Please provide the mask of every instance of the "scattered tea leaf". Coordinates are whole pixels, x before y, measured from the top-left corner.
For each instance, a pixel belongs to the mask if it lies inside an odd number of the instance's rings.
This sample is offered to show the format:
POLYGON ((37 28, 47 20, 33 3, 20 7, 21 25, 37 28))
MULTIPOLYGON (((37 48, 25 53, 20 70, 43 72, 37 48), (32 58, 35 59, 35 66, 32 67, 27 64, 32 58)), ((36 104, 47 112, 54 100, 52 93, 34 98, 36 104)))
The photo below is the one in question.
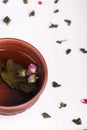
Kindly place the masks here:
POLYGON ((67 106, 67 104, 62 102, 61 101, 59 108, 63 108, 67 106))
POLYGON ((61 44, 63 42, 68 41, 66 40, 58 40, 55 42, 61 44))
POLYGON ((66 52, 66 54, 69 54, 71 51, 71 49, 67 49, 66 52))
POLYGON ((23 0, 24 4, 27 4, 28 2, 28 0, 23 0))
POLYGON ((42 114, 43 118, 51 118, 51 117, 48 113, 44 112, 42 114))
POLYGON ((71 24, 71 20, 65 19, 64 21, 66 22, 69 27, 71 24))
POLYGON ((59 9, 57 9, 53 11, 55 12, 53 13, 58 13, 59 11, 59 9))
POLYGON ((7 15, 3 20, 3 22, 7 24, 8 25, 11 21, 11 20, 7 15))
POLYGON ((87 53, 87 50, 84 48, 80 48, 80 51, 85 54, 87 53))
POLYGON ((72 122, 78 125, 81 125, 82 123, 81 118, 76 118, 78 119, 73 119, 72 122))
POLYGON ((59 0, 55 0, 54 2, 55 4, 58 3, 59 0))
POLYGON ((29 16, 35 16, 35 11, 34 10, 30 12, 29 16))
POLYGON ((61 84, 56 83, 58 82, 53 81, 52 84, 52 85, 54 88, 59 87, 61 87, 61 84))
POLYGON ((52 24, 48 27, 51 28, 57 28, 58 26, 58 24, 56 24, 50 23, 52 24))
POLYGON ((7 0, 3 0, 3 4, 4 2, 5 4, 9 1, 7 0))

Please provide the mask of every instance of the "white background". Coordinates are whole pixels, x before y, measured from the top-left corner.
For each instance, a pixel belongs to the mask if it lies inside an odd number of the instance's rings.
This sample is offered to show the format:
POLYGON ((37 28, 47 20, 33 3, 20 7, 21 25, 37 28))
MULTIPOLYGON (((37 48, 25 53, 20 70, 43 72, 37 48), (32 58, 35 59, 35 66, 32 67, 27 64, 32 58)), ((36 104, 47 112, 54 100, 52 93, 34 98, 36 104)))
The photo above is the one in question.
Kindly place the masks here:
POLYGON ((10 37, 24 40, 33 45, 41 52, 45 59, 48 67, 48 80, 46 88, 42 94, 39 99, 31 108, 20 114, 13 116, 4 116, 0 115, 0 130, 16 130, 20 129, 31 130, 69 130, 82 130, 87 128, 87 105, 80 102, 80 98, 87 98, 87 54, 84 54, 79 51, 80 48, 84 48, 87 49, 87 0, 61 0, 56 4, 54 4, 54 0, 43 0, 41 5, 38 4, 38 0, 29 0, 29 4, 24 4, 22 0, 10 0, 6 5, 0 0, 0 38, 6 38, 10 37), (82 121, 82 125, 77 125, 72 122, 72 118, 73 119, 77 118, 80 117, 82 121), (3 22, 4 16, 9 16, 11 21, 8 26, 3 22), (51 115, 51 118, 45 120, 40 113, 46 112, 51 115), (68 104, 66 108, 58 109, 60 102, 64 102, 68 104), (55 81, 62 85, 58 88, 52 88, 52 82, 55 81), (51 23, 58 24, 58 28, 49 28, 51 23), (71 24, 69 27, 63 19, 67 19, 71 20, 71 24), (35 16, 29 17, 29 13, 33 10, 35 11, 35 16), (67 41, 60 44, 56 43, 57 40, 64 40, 67 39, 67 41), (69 48, 71 49, 71 54, 66 55, 65 51, 69 48), (59 9, 59 13, 53 13, 55 9, 59 9))

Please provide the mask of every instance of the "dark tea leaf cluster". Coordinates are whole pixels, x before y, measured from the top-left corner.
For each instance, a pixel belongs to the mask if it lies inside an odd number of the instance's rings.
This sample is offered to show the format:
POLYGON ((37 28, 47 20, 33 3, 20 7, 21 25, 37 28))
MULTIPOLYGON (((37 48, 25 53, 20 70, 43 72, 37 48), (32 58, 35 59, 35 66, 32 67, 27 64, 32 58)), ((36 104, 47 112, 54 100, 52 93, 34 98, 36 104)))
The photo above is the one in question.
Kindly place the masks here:
POLYGON ((42 114, 43 118, 51 118, 51 117, 48 113, 44 112, 42 114))
POLYGON ((23 0, 24 4, 27 4, 28 2, 28 0, 23 0))
POLYGON ((51 28, 57 28, 58 26, 58 24, 56 24, 50 23, 52 24, 48 27, 51 28))
POLYGON ((34 10, 30 12, 29 16, 35 16, 35 11, 34 10))
POLYGON ((61 102, 59 108, 63 108, 67 106, 67 104, 63 102, 61 102))
POLYGON ((71 51, 71 49, 67 49, 66 52, 67 56, 71 51))
POLYGON ((71 20, 65 19, 64 21, 66 22, 69 27, 71 24, 71 20))
POLYGON ((37 79, 39 79, 39 74, 36 72, 33 73, 35 65, 33 65, 33 64, 29 66, 29 69, 31 70, 28 70, 22 66, 18 64, 15 63, 15 61, 14 63, 12 59, 8 59, 6 65, 2 64, 0 66, 0 79, 1 81, 6 83, 8 86, 9 87, 13 89, 13 88, 19 90, 20 90, 27 93, 32 92, 37 90, 37 79), (33 71, 31 72, 32 69, 33 71), (32 68, 33 66, 33 69, 32 68))
POLYGON ((58 82, 53 81, 52 84, 52 85, 54 88, 59 87, 61 87, 61 84, 56 83, 58 82))
POLYGON ((7 0, 3 0, 3 4, 4 2, 5 4, 9 1, 7 0))
POLYGON ((76 118, 78 119, 74 119, 72 120, 73 122, 74 123, 78 125, 81 125, 82 123, 81 118, 76 118))
POLYGON ((80 51, 85 54, 87 53, 87 50, 84 48, 80 48, 80 51))
POLYGON ((59 0, 55 0, 54 3, 57 4, 59 0))
POLYGON ((3 22, 7 24, 8 25, 11 21, 11 20, 7 15, 5 18, 4 16, 3 22))

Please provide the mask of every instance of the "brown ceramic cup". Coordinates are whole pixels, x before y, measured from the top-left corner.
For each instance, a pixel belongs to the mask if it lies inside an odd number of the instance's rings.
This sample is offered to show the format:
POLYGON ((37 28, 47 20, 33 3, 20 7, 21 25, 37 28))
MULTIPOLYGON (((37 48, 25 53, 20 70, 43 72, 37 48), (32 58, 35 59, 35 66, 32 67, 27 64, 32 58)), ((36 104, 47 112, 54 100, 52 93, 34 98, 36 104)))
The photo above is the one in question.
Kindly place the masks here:
POLYGON ((40 78, 37 86, 38 88, 38 89, 37 93, 33 94, 27 94, 14 89, 10 89, 5 83, 1 82, 0 83, 0 114, 5 115, 14 115, 20 113, 24 111, 33 105, 38 99, 44 90, 45 89, 48 77, 48 72, 46 63, 44 57, 42 55, 35 47, 28 43, 22 40, 13 38, 1 38, 0 41, 0 64, 4 63, 5 64, 8 59, 12 59, 19 64, 25 66, 23 67, 27 67, 30 63, 38 64, 37 65, 40 69, 40 78))

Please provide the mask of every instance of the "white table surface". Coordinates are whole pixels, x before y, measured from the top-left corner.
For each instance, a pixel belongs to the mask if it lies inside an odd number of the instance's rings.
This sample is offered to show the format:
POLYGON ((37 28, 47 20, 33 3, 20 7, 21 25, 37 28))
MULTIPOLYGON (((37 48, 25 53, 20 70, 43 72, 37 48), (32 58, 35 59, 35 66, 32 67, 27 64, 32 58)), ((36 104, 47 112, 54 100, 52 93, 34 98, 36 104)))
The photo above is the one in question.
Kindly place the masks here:
POLYGON ((4 4, 2 0, 0 2, 0 38, 9 38, 7 37, 22 39, 35 46, 41 53, 44 57, 46 61, 48 68, 48 80, 46 88, 42 94, 39 99, 31 108, 20 114, 13 116, 4 116, 0 115, 0 130, 17 130, 21 129, 26 130, 82 130, 87 128, 87 104, 83 104, 80 100, 83 98, 87 98, 87 54, 84 54, 78 49, 83 48, 87 49, 87 0, 60 0, 56 5, 53 0, 41 0, 42 4, 40 6, 38 3, 39 0, 29 0, 29 4, 24 4, 22 0, 9 0, 8 4, 4 4), (82 121, 82 125, 77 125, 72 122, 72 119, 76 119, 76 118, 80 117, 82 121), (8 26, 2 21, 5 16, 9 16, 11 20, 8 26), (51 118, 44 119, 40 113, 46 112, 51 115, 51 118), (52 82, 55 81, 62 85, 58 88, 52 88, 52 82), (60 102, 67 103, 67 107, 59 109, 60 102), (65 18, 71 20, 71 25, 69 26, 64 22, 65 18), (60 25, 57 28, 49 28, 51 23, 60 25), (34 10, 36 15, 29 17, 29 13, 34 10), (59 45, 56 41, 60 40, 64 40, 68 40, 59 45), (66 55, 66 51, 69 47, 72 52, 66 55), (53 13, 55 9, 59 9, 59 13, 53 13))

